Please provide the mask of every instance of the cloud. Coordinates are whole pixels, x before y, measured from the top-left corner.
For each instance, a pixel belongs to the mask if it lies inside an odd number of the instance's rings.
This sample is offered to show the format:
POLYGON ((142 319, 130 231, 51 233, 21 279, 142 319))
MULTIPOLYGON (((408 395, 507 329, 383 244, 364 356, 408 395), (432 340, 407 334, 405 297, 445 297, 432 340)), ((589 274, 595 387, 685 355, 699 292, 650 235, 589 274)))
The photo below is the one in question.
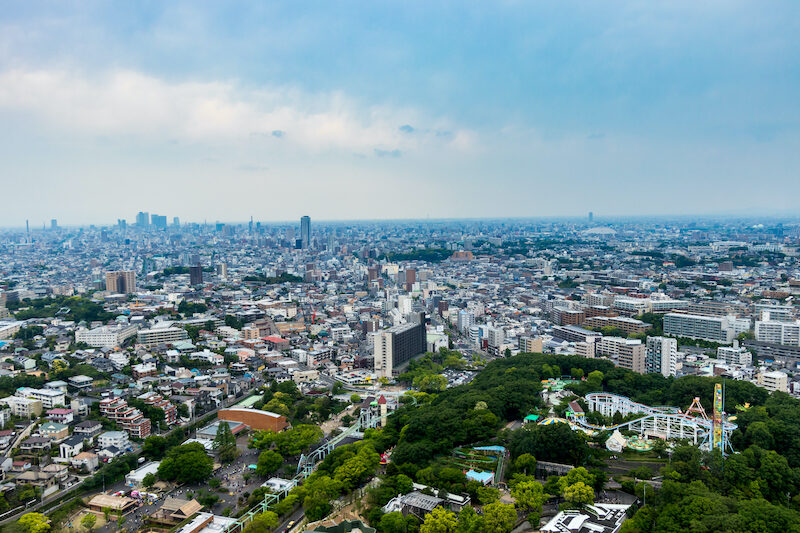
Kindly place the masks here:
POLYGON ((398 128, 400 132, 407 133, 414 133, 415 129, 415 128, 410 125, 406 124, 404 125, 403 125, 398 128))
MULTIPOLYGON (((235 81, 169 81, 131 70, 115 70, 91 76, 64 70, 11 69, 0 72, 0 114, 8 113, 37 121, 47 127, 75 135, 139 137, 145 139, 176 139, 182 142, 207 142, 234 141, 260 135, 289 140, 284 133, 291 129, 291 142, 307 150, 342 150, 348 152, 370 151, 376 144, 409 149, 431 143, 436 149, 449 146, 459 150, 460 144, 433 135, 408 137, 402 127, 398 130, 399 116, 418 115, 414 110, 362 105, 341 93, 309 93, 290 87, 244 87, 235 81)), ((444 119, 431 119, 426 126, 430 131, 454 126, 444 119)))
POLYGON ((383 157, 398 158, 402 156, 402 152, 398 149, 386 150, 375 148, 374 153, 379 157, 383 157))

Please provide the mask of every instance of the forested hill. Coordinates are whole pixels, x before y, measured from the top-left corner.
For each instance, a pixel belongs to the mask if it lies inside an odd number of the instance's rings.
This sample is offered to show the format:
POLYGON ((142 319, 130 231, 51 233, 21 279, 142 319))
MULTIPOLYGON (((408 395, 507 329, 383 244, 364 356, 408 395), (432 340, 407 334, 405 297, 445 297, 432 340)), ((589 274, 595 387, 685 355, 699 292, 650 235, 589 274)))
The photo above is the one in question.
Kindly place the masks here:
MULTIPOLYGON (((714 385, 722 379, 697 377, 665 378, 659 374, 640 375, 614 366, 609 361, 569 356, 523 354, 493 361, 469 384, 449 389, 436 395, 417 395, 418 405, 401 408, 388 422, 380 437, 382 448, 397 444, 392 459, 396 470, 412 477, 436 458, 463 444, 492 441, 509 446, 514 455, 540 451, 539 460, 559 460, 595 467, 603 458, 601 449, 587 447, 582 436, 561 424, 531 427, 510 433, 501 430, 504 422, 519 419, 541 407, 541 379, 565 375, 586 378, 568 387, 580 396, 597 391, 613 392, 650 405, 670 405, 686 409, 697 396, 710 412, 714 385)), ((664 488, 655 495, 648 494, 647 505, 625 524, 625 531, 800 531, 800 420, 800 402, 784 393, 771 393, 748 382, 725 380, 726 411, 736 415, 738 427, 730 439, 737 452, 725 459, 690 446, 676 447, 670 465, 663 468, 664 488), (739 412, 735 408, 750 403, 749 409, 739 412)))

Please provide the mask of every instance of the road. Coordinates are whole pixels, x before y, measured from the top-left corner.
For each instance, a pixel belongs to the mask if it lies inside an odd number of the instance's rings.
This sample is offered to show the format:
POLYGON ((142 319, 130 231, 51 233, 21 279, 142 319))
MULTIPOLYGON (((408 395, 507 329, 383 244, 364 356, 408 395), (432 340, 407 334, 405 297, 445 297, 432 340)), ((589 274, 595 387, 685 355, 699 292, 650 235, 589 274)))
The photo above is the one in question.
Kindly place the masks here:
MULTIPOLYGON (((0 526, 17 519, 22 514, 35 511, 43 506, 63 497, 62 493, 56 493, 45 500, 34 505, 0 521, 0 526)), ((198 417, 199 420, 214 414, 220 410, 230 406, 243 400, 253 394, 246 394, 239 398, 229 398, 223 401, 220 406, 198 417)), ((177 426, 163 434, 166 436, 185 427, 183 426, 177 426)), ((60 503, 52 509, 48 509, 46 512, 56 509, 74 499, 72 498, 60 503)), ((114 490, 122 490, 124 487, 124 482, 118 482, 120 487, 114 490)), ((141 447, 132 453, 138 456, 141 447)), ((32 425, 25 429, 28 431, 34 426, 32 425)), ((193 423, 198 419, 193 419, 191 423, 193 423)), ((75 487, 72 487, 68 490, 74 490, 75 487)), ((116 488, 117 484, 111 486, 116 488)))

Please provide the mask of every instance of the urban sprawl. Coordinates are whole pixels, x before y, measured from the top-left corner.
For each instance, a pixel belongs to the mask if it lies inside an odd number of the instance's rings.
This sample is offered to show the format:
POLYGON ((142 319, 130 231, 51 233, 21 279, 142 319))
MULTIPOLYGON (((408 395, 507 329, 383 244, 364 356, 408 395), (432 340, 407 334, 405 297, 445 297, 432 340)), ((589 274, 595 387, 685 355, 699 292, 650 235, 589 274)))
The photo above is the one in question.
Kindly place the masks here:
POLYGON ((60 227, 54 219, 47 226, 0 230, 0 525, 2 531, 41 532, 141 531, 208 533, 288 531, 397 533, 727 531, 800 531, 800 223, 790 220, 686 217, 665 219, 462 220, 318 222, 304 215, 298 223, 183 223, 177 218, 143 212, 108 226, 60 227))

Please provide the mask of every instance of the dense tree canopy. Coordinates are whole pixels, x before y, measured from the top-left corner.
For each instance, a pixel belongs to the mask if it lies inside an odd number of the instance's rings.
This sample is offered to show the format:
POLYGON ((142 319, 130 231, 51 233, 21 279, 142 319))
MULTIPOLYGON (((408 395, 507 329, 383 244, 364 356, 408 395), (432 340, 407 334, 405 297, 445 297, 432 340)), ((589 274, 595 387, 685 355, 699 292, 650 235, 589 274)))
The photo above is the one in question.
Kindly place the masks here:
POLYGON ((211 475, 213 467, 213 459, 207 455, 202 444, 198 443, 190 443, 173 448, 167 452, 166 457, 161 462, 158 469, 158 476, 162 479, 184 483, 199 483, 205 480, 211 475))

